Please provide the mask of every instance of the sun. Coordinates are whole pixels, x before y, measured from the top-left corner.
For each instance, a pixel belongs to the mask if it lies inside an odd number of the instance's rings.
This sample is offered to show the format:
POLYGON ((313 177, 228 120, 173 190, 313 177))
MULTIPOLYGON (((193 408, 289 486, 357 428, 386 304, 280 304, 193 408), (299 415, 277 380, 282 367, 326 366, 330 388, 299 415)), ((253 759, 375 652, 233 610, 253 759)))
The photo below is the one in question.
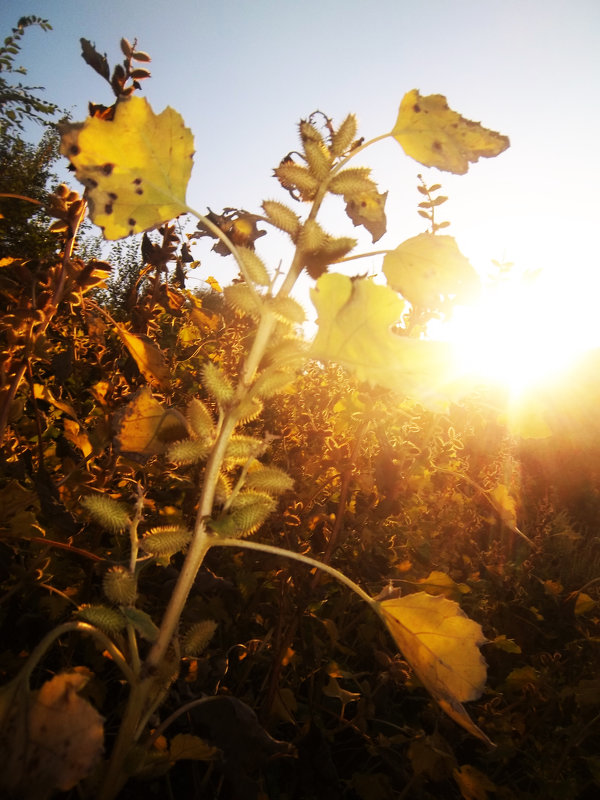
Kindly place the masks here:
POLYGON ((464 375, 503 385, 514 398, 537 385, 559 380, 561 373, 586 351, 600 346, 600 330, 593 301, 600 289, 600 282, 595 286, 576 285, 565 276, 561 277, 551 273, 517 274, 509 272, 484 286, 475 306, 456 308, 451 321, 434 326, 433 336, 450 342, 453 346, 458 370, 464 375))

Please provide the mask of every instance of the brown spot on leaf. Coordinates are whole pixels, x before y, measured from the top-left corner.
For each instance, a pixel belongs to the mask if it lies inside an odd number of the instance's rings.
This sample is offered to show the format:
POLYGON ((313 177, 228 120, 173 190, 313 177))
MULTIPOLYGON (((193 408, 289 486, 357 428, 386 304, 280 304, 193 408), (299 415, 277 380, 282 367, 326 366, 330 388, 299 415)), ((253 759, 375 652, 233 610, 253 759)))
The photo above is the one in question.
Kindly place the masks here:
POLYGON ((138 195, 142 195, 143 193, 143 189, 139 188, 138 187, 135 191, 136 194, 138 195))
POLYGON ((142 182, 142 179, 138 177, 139 178, 135 178, 133 181, 134 184, 139 186, 142 182))
POLYGON ((105 213, 108 214, 112 214, 113 212, 113 207, 111 203, 107 203, 104 208, 105 213))
POLYGON ((128 224, 132 226, 135 226, 136 222, 137 221, 133 218, 129 218, 128 220, 128 224))
POLYGON ((72 145, 69 149, 69 150, 70 155, 77 156, 80 152, 80 147, 76 145, 72 145))
POLYGON ((108 197, 113 201, 117 200, 118 199, 118 195, 117 194, 113 192, 109 192, 108 197))
POLYGON ((110 176, 113 170, 115 165, 111 163, 107 162, 101 167, 102 171, 106 176, 110 176))
POLYGON ((415 113, 419 113, 421 110, 421 106, 420 108, 419 104, 415 103, 413 106, 413 110, 415 113))
POLYGON ((437 152, 442 152, 443 148, 441 143, 438 140, 434 141, 431 148, 437 152))

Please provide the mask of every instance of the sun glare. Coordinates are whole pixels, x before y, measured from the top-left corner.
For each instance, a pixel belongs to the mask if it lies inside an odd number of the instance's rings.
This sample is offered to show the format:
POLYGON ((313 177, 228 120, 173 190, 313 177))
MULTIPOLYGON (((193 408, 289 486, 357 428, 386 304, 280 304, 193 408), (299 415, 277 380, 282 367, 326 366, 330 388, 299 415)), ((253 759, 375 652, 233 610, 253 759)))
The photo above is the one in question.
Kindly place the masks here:
POLYGON ((598 286, 578 287, 565 279, 561 281, 551 274, 542 273, 534 277, 514 276, 510 273, 484 289, 477 304, 473 307, 456 309, 452 320, 432 331, 433 338, 443 338, 454 345, 458 367, 464 374, 482 378, 506 386, 514 397, 537 384, 553 381, 584 352, 600 345, 600 326, 597 321, 593 302, 598 295, 598 286))

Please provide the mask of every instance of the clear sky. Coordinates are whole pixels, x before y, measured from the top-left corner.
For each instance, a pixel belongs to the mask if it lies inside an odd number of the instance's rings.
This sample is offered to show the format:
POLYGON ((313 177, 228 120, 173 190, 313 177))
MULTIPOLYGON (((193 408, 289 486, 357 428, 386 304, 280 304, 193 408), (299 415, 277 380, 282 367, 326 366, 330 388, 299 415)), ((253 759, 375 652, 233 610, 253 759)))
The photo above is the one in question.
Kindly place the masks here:
MULTIPOLYGON (((350 110, 358 115, 361 135, 369 138, 392 129, 402 94, 411 89, 446 95, 451 108, 511 137, 511 148, 496 159, 479 161, 463 178, 426 169, 406 157, 396 143, 388 139, 364 154, 363 162, 372 166, 381 191, 388 189, 388 233, 376 246, 391 248, 425 228, 417 213, 416 173, 423 172, 428 182, 440 181, 451 200, 442 208, 461 247, 477 267, 484 270, 492 258, 514 260, 524 269, 546 267, 564 283, 566 296, 575 290, 573 275, 589 281, 576 290, 590 305, 599 291, 597 231, 600 225, 600 0, 221 0, 2 0, 0 18, 5 32, 24 14, 37 14, 51 21, 53 32, 28 31, 19 62, 28 68, 27 83, 46 87, 46 98, 70 110, 74 120, 84 119, 88 100, 111 103, 109 88, 80 58, 80 36, 92 40, 112 65, 121 58, 118 41, 124 35, 152 55, 152 78, 144 83, 144 93, 158 112, 167 104, 177 109, 195 134, 197 156, 187 202, 200 210, 235 206, 257 211, 265 197, 287 199, 270 173, 282 156, 297 146, 296 122, 318 108, 339 122, 350 110)), ((330 230, 336 235, 355 235, 358 229, 332 208, 330 230)), ((225 262, 213 256, 203 259, 202 272, 220 278, 225 262)), ((347 272, 375 269, 377 260, 348 264, 347 272)), ((371 246, 368 234, 360 237, 364 250, 371 246)))

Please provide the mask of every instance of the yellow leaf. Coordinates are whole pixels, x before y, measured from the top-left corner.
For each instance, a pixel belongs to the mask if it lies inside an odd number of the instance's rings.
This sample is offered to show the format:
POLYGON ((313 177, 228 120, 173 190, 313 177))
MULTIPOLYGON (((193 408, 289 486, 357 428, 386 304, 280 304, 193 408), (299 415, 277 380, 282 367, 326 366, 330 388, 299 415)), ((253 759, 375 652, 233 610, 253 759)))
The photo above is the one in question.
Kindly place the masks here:
POLYGON ((489 495, 503 522, 512 527, 517 526, 516 503, 514 497, 510 494, 507 486, 503 484, 499 484, 489 495))
POLYGON ((163 355, 157 346, 146 339, 133 335, 121 325, 117 324, 117 333, 135 361, 142 375, 150 382, 155 382, 162 388, 167 388, 170 377, 170 372, 163 355))
POLYGON ((596 605, 596 601, 587 594, 583 592, 579 592, 576 599, 574 611, 575 615, 581 615, 586 613, 592 610, 596 605))
POLYGON ((223 289, 215 278, 211 276, 210 276, 206 279, 206 283, 208 283, 213 290, 219 293, 223 293, 223 289))
POLYGON ((372 191, 364 191, 356 194, 352 194, 344 197, 346 201, 346 212, 355 226, 363 225, 371 233, 373 243, 379 240, 386 232, 386 224, 385 205, 388 193, 378 193, 376 189, 372 191))
POLYGON ((520 398, 518 403, 511 406, 508 410, 499 415, 499 421, 508 425, 511 433, 524 439, 544 439, 552 436, 552 431, 546 420, 546 410, 542 402, 530 394, 520 398))
POLYGON ((487 800, 489 791, 495 793, 498 787, 484 774, 474 767, 466 763, 458 769, 453 769, 453 776, 461 792, 463 800, 487 800))
POLYGON ((209 761, 214 759, 218 752, 217 748, 209 744, 204 740, 197 736, 190 734, 177 734, 170 743, 170 760, 175 761, 185 759, 190 760, 209 761))
POLYGON ((467 259, 460 251, 453 237, 428 233, 422 233, 405 241, 386 255, 383 261, 383 271, 391 288, 403 295, 413 306, 425 309, 441 309, 450 300, 464 304, 476 299, 480 286, 480 282, 476 272, 467 259))
POLYGON ((182 414, 174 409, 165 408, 155 399, 148 388, 144 388, 136 394, 131 402, 117 415, 115 442, 119 451, 124 454, 145 459, 164 452, 171 443, 188 436, 185 420, 182 414))
POLYGON ((79 672, 57 674, 30 697, 26 728, 26 739, 18 735, 11 744, 14 752, 10 754, 9 762, 21 764, 22 774, 13 773, 9 779, 15 784, 20 783, 20 787, 25 793, 19 796, 49 797, 49 788, 68 791, 90 774, 101 758, 103 750, 103 719, 87 700, 81 698, 78 694, 88 680, 87 676, 79 672))
POLYGON ((442 595, 450 599, 459 599, 461 595, 470 592, 469 587, 464 584, 458 584, 448 575, 440 571, 432 571, 429 576, 418 580, 418 582, 425 590, 428 593, 435 596, 442 595))
POLYGON ((117 103, 113 121, 91 116, 83 123, 62 125, 61 153, 69 158, 75 169, 78 180, 85 185, 92 220, 102 228, 106 239, 116 239, 154 228, 187 211, 185 193, 191 172, 194 147, 192 134, 185 126, 180 115, 169 107, 156 116, 146 99, 134 95, 117 103))
POLYGON ((77 420, 76 412, 70 404, 59 400, 55 398, 51 390, 46 385, 40 384, 34 384, 33 388, 34 398, 42 400, 53 405, 64 413, 77 420))
POLYGON ((74 445, 80 449, 86 459, 93 452, 93 448, 89 438, 86 432, 81 430, 80 425, 72 419, 65 418, 63 424, 65 438, 74 445))
POLYGON ((413 398, 433 410, 445 410, 449 400, 461 392, 455 381, 451 349, 448 343, 420 340, 394 334, 390 327, 400 318, 405 305, 390 287, 378 285, 367 279, 352 279, 341 274, 329 273, 320 277, 310 295, 318 313, 318 332, 309 353, 314 359, 334 361, 352 370, 359 380, 365 380, 391 389, 413 398))
POLYGON ((456 603, 440 596, 435 597, 423 592, 379 602, 380 613, 396 643, 422 683, 444 711, 466 730, 489 744, 489 739, 470 718, 461 702, 476 699, 481 696, 486 682, 486 663, 478 648, 486 641, 480 625, 467 617, 456 603))
POLYGON ((468 171, 469 162, 475 162, 481 157, 495 157, 508 148, 510 143, 508 137, 485 128, 479 123, 468 120, 449 108, 446 99, 443 95, 421 96, 418 90, 414 89, 407 93, 402 100, 395 125, 391 133, 408 155, 426 166, 462 175, 468 171))

